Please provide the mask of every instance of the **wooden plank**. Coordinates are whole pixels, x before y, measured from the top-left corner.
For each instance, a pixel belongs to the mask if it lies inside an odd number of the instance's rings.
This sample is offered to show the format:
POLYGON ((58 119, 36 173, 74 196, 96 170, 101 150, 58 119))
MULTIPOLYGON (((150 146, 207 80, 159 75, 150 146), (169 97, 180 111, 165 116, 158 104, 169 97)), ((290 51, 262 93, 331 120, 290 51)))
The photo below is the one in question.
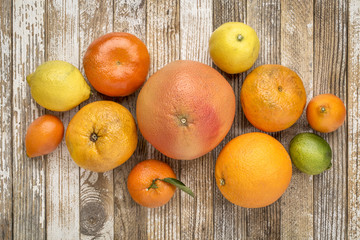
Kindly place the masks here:
MULTIPOLYGON (((307 96, 308 101, 312 98, 313 90, 313 0, 303 1, 297 1, 283 0, 281 3, 281 64, 291 69, 297 73, 303 81, 307 96)), ((290 185, 281 199, 281 239, 313 239, 313 180, 312 176, 302 173, 293 166, 293 174, 290 185), (298 201, 299 197, 301 197, 301 201, 298 201)), ((282 132, 281 137, 282 144, 288 149, 290 141, 295 135, 301 132, 307 132, 311 130, 306 119, 306 111, 304 111, 302 117, 290 128, 282 132)))
MULTIPOLYGON (((79 168, 72 160, 66 146, 65 141, 62 141, 58 148, 52 153, 47 156, 46 173, 46 214, 47 224, 46 233, 48 239, 79 239, 80 234, 79 215, 79 168)), ((68 62, 79 68, 79 8, 77 0, 70 1, 54 0, 50 0, 47 5, 46 45, 47 61, 54 60, 63 60, 68 62)), ((48 111, 48 113, 58 116, 66 127, 71 119, 79 108, 77 107, 71 110, 62 113, 48 111)))
POLYGON ((44 20, 45 8, 44 1, 31 0, 27 1, 13 1, 13 74, 12 101, 13 105, 12 128, 13 152, 13 239, 45 239, 45 157, 39 157, 31 159, 26 157, 25 142, 25 136, 27 128, 33 120, 44 113, 44 109, 37 105, 31 96, 29 87, 26 82, 26 76, 35 70, 44 60, 44 20))
MULTIPOLYGON (((179 59, 180 55, 180 51, 179 47, 180 43, 179 36, 180 36, 179 17, 179 1, 175 0, 162 0, 155 4, 150 1, 147 1, 147 21, 146 25, 147 31, 147 40, 146 40, 150 55, 150 67, 149 76, 170 62, 179 59)), ((180 200, 180 192, 178 189, 173 198, 164 206, 159 208, 147 210, 147 239, 182 239, 180 231, 180 217, 182 214, 182 210, 180 200)), ((180 175, 180 164, 178 160, 173 160, 166 157, 156 150, 148 143, 146 151, 143 154, 143 158, 153 158, 169 163, 178 178, 180 175)))
MULTIPOLYGON (((244 239, 246 236, 246 217, 245 219, 246 210, 233 204, 224 198, 216 185, 215 180, 213 183, 214 193, 214 223, 213 221, 214 229, 214 239, 244 239)), ((246 76, 246 73, 230 75, 223 72, 212 63, 213 67, 223 74, 223 75, 228 81, 234 89, 237 106, 233 125, 229 132, 223 141, 216 147, 212 153, 213 159, 217 159, 218 156, 223 147, 232 139, 244 133, 244 129, 242 125, 246 120, 239 103, 240 95, 240 91, 243 81, 246 76)), ((214 1, 213 10, 213 30, 214 30, 224 23, 233 21, 246 23, 246 0, 239 1, 235 0, 230 1, 226 0, 222 0, 220 1, 214 1)))
MULTIPOLYGON (((113 171, 109 171, 105 173, 97 173, 82 169, 80 169, 80 227, 81 239, 92 239, 96 238, 107 239, 114 239, 114 196, 113 171)), ((90 43, 98 37, 107 33, 112 32, 113 28, 113 0, 104 1, 90 0, 80 0, 79 6, 80 10, 80 69, 85 77, 83 68, 82 59, 86 50, 90 43)), ((83 106, 91 102, 112 98, 105 97, 92 88, 93 95, 84 103, 80 105, 83 106)))
MULTIPOLYGON (((193 190, 196 196, 194 199, 181 192, 181 238, 186 239, 212 239, 214 234, 213 223, 214 211, 213 207, 214 175, 214 160, 212 154, 209 153, 195 160, 187 161, 182 161, 180 166, 181 172, 180 178, 193 190)), ((203 1, 197 1, 188 0, 180 2, 180 44, 181 52, 180 59, 195 60, 210 65, 212 64, 208 50, 209 39, 213 30, 212 26, 213 20, 212 16, 213 12, 213 2, 209 0, 203 1)))
POLYGON ((1 194, 0 199, 0 239, 12 239, 12 159, 12 127, 11 123, 12 113, 12 78, 13 80, 12 68, 12 4, 10 0, 0 2, 0 64, 1 68, 0 77, 0 114, 1 118, 0 127, 1 131, 0 132, 1 143, 0 148, 0 190, 1 194))
MULTIPOLYGON (((347 53, 347 1, 332 1, 315 1, 314 10, 314 37, 315 41, 314 48, 314 96, 325 93, 332 93, 339 97, 346 103, 347 95, 346 55, 347 53)), ((321 174, 314 177, 314 239, 345 239, 347 226, 347 151, 348 147, 347 142, 347 122, 332 134, 319 134, 328 141, 333 151, 332 165, 331 169, 321 174)))
MULTIPOLYGON (((281 55, 280 51, 281 47, 280 42, 281 27, 280 20, 281 16, 280 5, 280 0, 271 0, 267 1, 263 0, 247 1, 247 22, 256 32, 260 41, 260 51, 259 56, 252 69, 263 64, 281 64, 281 55)), ((280 204, 280 200, 267 207, 256 209, 247 209, 245 218, 247 222, 247 236, 251 239, 261 239, 265 238, 272 239, 280 239, 280 219, 281 215, 280 204)), ((243 125, 245 132, 259 131, 253 127, 252 127, 246 119, 243 125)), ((272 133, 271 135, 281 141, 281 133, 272 133)))
POLYGON ((359 163, 360 159, 360 129, 359 125, 360 115, 360 85, 359 81, 360 69, 360 6, 359 1, 351 0, 349 1, 348 42, 348 66, 347 70, 348 76, 348 93, 347 97, 348 101, 347 109, 348 113, 347 117, 348 125, 348 193, 348 239, 360 239, 360 167, 359 163))
MULTIPOLYGON (((137 163, 146 159, 147 151, 147 143, 138 129, 138 145, 132 157, 125 163, 114 170, 114 200, 115 204, 114 209, 114 235, 115 239, 146 239, 146 228, 147 210, 133 201, 127 189, 127 178, 131 170, 137 163)), ((123 0, 114 2, 114 32, 127 32, 135 35, 145 43, 146 43, 146 1, 132 1, 123 0)), ((119 102, 129 110, 136 119, 136 101, 139 91, 138 89, 135 93, 123 98, 119 98, 119 102)))

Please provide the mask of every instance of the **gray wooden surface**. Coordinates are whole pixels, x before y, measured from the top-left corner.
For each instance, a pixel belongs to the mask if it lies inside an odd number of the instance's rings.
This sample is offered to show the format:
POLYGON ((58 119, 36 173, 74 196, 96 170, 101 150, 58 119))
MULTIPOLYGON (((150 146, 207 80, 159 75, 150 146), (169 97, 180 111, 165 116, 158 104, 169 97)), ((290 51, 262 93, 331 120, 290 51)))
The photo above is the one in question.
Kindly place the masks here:
MULTIPOLYGON (((360 129, 359 125, 360 113, 360 0, 346 0, 182 0, 145 1, 137 0, 45 0, 1 0, 0 5, 0 114, 1 118, 0 173, 0 239, 356 239, 360 239, 360 129), (189 161, 179 161, 166 158, 142 138, 139 131, 139 144, 133 156, 122 166, 103 174, 99 174, 81 169, 72 161, 64 142, 52 153, 46 156, 30 159, 26 157, 24 142, 27 127, 38 116, 49 113, 60 117, 66 127, 73 115, 83 106, 90 102, 102 99, 113 100, 122 104, 135 115, 135 103, 138 93, 122 98, 109 98, 95 92, 90 99, 70 111, 62 113, 48 111, 36 104, 24 77, 45 61, 58 59, 67 61, 77 66, 83 73, 82 58, 87 47, 96 38, 111 31, 123 31, 133 33, 146 43, 151 57, 150 75, 171 61, 179 59, 196 60, 212 66, 221 72, 234 89, 237 101, 235 121, 229 133, 216 149, 197 160, 189 161), (314 177, 301 173, 294 168, 291 184, 280 200, 268 207, 257 209, 246 209, 234 205, 223 198, 214 181, 214 167, 217 156, 224 145, 238 135, 257 130, 246 120, 239 103, 239 95, 242 83, 247 73, 232 75, 225 74, 213 65, 208 52, 208 41, 212 31, 222 24, 231 21, 239 21, 247 23, 255 29, 259 37, 261 45, 260 55, 253 68, 260 65, 269 63, 286 65, 298 73, 304 82, 308 101, 314 96, 323 93, 333 93, 343 100, 347 108, 347 116, 345 124, 335 132, 321 135, 329 142, 333 150, 333 167, 324 173, 314 177), (179 191, 167 205, 156 209, 147 209, 139 206, 132 200, 126 189, 127 175, 136 163, 149 158, 163 160, 172 166, 177 176, 197 194, 194 199, 179 191)), ((304 114, 299 121, 289 129, 271 135, 281 141, 287 149, 290 139, 299 132, 311 131, 304 114)))

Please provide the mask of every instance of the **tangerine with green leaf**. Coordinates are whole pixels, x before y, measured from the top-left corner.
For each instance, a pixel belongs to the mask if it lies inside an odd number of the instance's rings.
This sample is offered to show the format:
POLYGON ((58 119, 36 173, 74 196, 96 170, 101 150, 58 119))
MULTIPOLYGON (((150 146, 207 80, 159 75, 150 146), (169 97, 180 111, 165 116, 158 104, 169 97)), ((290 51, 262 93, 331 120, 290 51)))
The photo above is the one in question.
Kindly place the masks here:
POLYGON ((127 187, 130 194, 134 201, 143 206, 150 208, 154 208, 162 206, 169 202, 173 196, 177 187, 184 191, 193 196, 193 194, 190 189, 186 187, 183 183, 176 179, 176 175, 172 169, 169 165, 161 161, 153 159, 148 159, 137 164, 131 171, 128 177, 127 187))

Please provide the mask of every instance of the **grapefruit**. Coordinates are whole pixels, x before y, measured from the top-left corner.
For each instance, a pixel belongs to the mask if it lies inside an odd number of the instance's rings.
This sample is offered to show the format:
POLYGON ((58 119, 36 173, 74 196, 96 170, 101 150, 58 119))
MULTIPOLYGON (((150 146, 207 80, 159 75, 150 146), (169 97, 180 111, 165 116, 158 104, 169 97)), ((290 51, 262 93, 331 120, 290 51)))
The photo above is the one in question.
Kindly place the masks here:
POLYGON ((144 85, 140 92, 137 100, 136 113, 140 131, 146 140, 150 142, 155 148, 165 155, 171 158, 178 159, 189 160, 197 158, 209 152, 219 144, 229 131, 235 116, 235 97, 233 89, 223 76, 214 69, 209 66, 196 61, 184 60, 179 60, 170 63, 152 75, 144 85))

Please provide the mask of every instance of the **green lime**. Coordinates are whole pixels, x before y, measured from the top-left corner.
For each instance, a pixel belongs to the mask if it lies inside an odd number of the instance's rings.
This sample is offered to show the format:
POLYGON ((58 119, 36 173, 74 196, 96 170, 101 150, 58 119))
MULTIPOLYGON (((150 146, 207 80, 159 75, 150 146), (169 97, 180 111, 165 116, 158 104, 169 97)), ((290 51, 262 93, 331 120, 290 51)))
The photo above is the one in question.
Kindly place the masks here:
POLYGON ((332 152, 329 144, 321 137, 315 134, 311 133, 300 133, 293 138, 290 143, 290 148, 289 150, 291 159, 294 164, 299 170, 303 172, 311 175, 315 175, 319 174, 328 169, 332 166, 331 161, 332 156, 332 152))

